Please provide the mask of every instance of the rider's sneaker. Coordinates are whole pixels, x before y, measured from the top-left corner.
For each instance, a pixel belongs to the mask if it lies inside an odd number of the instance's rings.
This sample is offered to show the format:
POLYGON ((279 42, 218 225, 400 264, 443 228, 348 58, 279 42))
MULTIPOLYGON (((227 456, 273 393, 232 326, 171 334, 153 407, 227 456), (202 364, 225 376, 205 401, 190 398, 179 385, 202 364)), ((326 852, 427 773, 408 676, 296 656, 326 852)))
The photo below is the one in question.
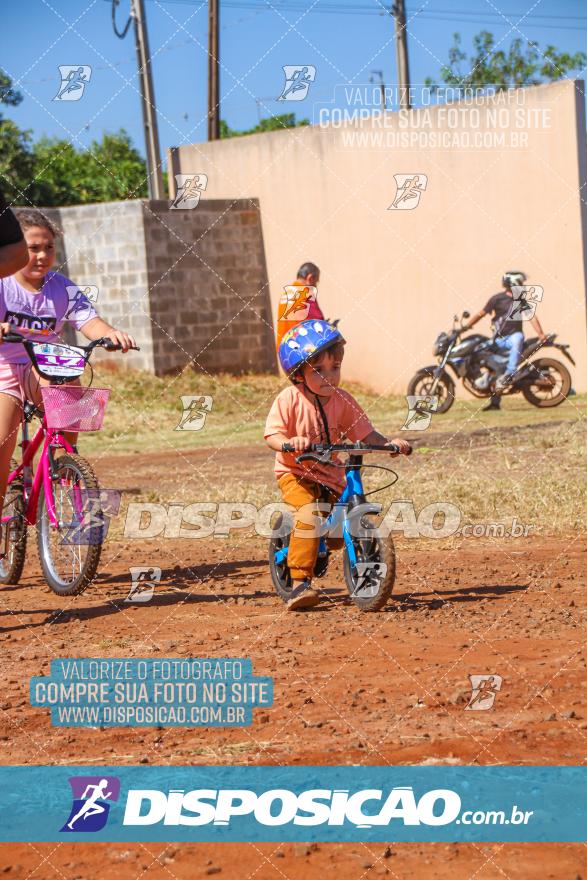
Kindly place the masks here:
POLYGON ((512 374, 508 373, 505 373, 496 380, 495 387, 495 391, 501 391, 505 389, 511 383, 512 379, 512 374))
POLYGON ((320 601, 317 593, 312 587, 309 579, 306 579, 293 589, 290 599, 287 601, 286 606, 288 610, 297 610, 303 608, 311 607, 315 605, 320 601))

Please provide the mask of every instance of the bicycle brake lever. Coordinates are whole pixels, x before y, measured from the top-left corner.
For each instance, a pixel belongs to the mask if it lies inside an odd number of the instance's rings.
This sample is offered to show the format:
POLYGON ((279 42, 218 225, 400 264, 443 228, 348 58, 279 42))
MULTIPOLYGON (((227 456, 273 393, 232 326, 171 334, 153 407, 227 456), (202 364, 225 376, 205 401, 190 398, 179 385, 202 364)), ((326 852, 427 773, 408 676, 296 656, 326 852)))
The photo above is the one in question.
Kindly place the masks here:
POLYGON ((330 462, 331 458, 331 450, 327 450, 319 455, 313 452, 304 453, 296 458, 296 462, 300 463, 304 461, 314 461, 318 463, 326 463, 330 462))

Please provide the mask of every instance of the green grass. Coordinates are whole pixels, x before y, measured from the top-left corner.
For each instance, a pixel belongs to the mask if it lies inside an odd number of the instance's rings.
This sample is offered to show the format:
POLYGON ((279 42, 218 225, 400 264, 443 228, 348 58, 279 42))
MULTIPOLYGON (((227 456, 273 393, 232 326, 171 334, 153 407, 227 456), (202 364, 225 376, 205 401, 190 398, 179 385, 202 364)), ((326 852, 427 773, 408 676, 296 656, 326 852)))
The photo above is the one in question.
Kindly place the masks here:
MULTIPOLYGON (((482 401, 458 400, 447 414, 434 417, 427 431, 410 433, 419 440, 411 460, 379 461, 397 468, 400 478, 396 486, 371 497, 386 508, 395 499, 412 499, 417 511, 432 501, 450 501, 461 509, 462 523, 503 522, 510 525, 513 517, 533 527, 531 532, 569 532, 585 528, 586 473, 584 463, 587 417, 587 395, 578 395, 554 409, 534 409, 520 395, 504 401, 502 412, 481 413, 482 401)), ((278 376, 258 375, 206 377, 190 371, 174 377, 158 378, 145 373, 97 368, 94 385, 113 389, 102 433, 85 435, 79 446, 87 456, 170 451, 170 467, 149 482, 138 468, 135 485, 141 494, 125 495, 123 507, 130 501, 245 501, 261 506, 278 498, 268 453, 267 464, 247 469, 247 448, 264 448, 263 427, 271 402, 285 384, 278 376), (197 431, 174 431, 181 414, 180 395, 212 395, 214 405, 203 430, 197 431), (198 476, 179 452, 200 447, 210 448, 211 461, 198 476), (234 458, 213 459, 215 448, 235 448, 234 458)), ((365 409, 376 427, 389 437, 399 436, 407 411, 404 396, 380 396, 358 385, 344 384, 365 409)), ((382 485, 388 481, 382 471, 365 471, 366 489, 382 485)))
POLYGON ((272 401, 283 385, 275 376, 248 376, 236 377, 225 375, 209 377, 189 371, 175 376, 159 378, 145 372, 131 371, 120 372, 98 367, 95 371, 94 382, 95 387, 110 387, 112 391, 103 428, 100 434, 89 434, 84 441, 84 449, 90 451, 110 445, 113 453, 169 449, 170 445, 178 449, 227 444, 235 446, 257 442, 262 436, 264 421, 272 401), (212 411, 207 418, 205 427, 200 431, 174 430, 179 422, 182 410, 180 399, 181 395, 209 395, 213 397, 212 411))
MULTIPOLYGON (((83 444, 88 454, 109 444, 113 453, 166 450, 171 446, 180 449, 221 445, 235 446, 261 442, 266 415, 274 398, 287 385, 281 377, 266 375, 245 375, 238 377, 222 374, 210 377, 188 370, 176 376, 161 378, 139 371, 117 371, 97 366, 93 384, 98 387, 110 387, 112 392, 102 432, 85 436, 83 444), (175 431, 181 415, 180 395, 212 395, 213 406, 202 431, 175 431)), ((460 437, 471 432, 496 427, 532 426, 564 421, 572 422, 587 417, 587 395, 577 395, 555 409, 535 409, 520 396, 505 400, 500 413, 480 413, 483 401, 458 400, 447 414, 434 417, 430 428, 425 432, 412 432, 412 436, 422 437, 422 455, 432 451, 427 439, 441 433, 460 437)), ((379 395, 354 383, 343 383, 368 413, 373 423, 383 434, 397 436, 407 414, 405 398, 400 395, 379 395)))

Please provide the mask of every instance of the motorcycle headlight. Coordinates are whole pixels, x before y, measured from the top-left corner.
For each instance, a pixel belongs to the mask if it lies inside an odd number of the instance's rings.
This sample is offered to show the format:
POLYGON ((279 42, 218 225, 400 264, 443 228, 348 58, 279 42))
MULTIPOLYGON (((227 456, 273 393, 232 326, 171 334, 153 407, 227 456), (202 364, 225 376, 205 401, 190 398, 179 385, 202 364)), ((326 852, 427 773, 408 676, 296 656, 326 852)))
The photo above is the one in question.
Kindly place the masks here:
POLYGON ((446 350, 448 342, 448 338, 445 333, 441 333, 437 338, 434 344, 433 349, 433 355, 436 356, 442 355, 446 350))

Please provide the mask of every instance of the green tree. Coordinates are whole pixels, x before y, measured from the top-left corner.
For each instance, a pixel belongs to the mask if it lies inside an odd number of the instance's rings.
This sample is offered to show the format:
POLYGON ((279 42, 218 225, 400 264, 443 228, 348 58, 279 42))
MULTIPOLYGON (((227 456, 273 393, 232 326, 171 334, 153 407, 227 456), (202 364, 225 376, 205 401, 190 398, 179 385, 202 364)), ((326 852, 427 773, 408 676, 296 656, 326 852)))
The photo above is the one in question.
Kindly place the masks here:
POLYGON ((104 134, 101 141, 93 141, 87 150, 77 150, 68 140, 43 138, 33 145, 30 132, 21 130, 11 120, 0 120, 0 181, 8 199, 20 205, 61 206, 147 197, 146 163, 134 147, 128 134, 123 129, 114 134, 104 134))
POLYGON ((106 201, 143 198, 148 198, 147 171, 146 163, 132 143, 132 139, 123 128, 116 133, 104 133, 101 142, 93 141, 86 153, 93 163, 92 171, 96 181, 92 201, 106 201))
MULTIPOLYGON (((5 105, 16 106, 23 100, 22 94, 13 88, 11 78, 0 68, 0 103, 5 105)), ((0 112, 0 119, 2 119, 2 115, 0 112)))
POLYGON ((241 136, 251 134, 282 130, 286 128, 294 128, 309 125, 309 119, 296 120, 295 113, 289 113, 270 117, 262 120, 255 126, 250 129, 242 131, 232 130, 224 120, 220 120, 220 137, 225 138, 241 136))
MULTIPOLYGON (((31 131, 23 131, 0 113, 0 184, 6 197, 11 201, 26 201, 21 191, 31 185, 34 177, 33 162, 31 152, 31 131)), ((11 78, 0 68, 0 112, 2 105, 11 106, 17 106, 22 100, 22 95, 13 88, 11 78)), ((36 188, 34 194, 39 194, 36 188)))
MULTIPOLYGON (((14 122, 0 115, 0 181, 7 198, 12 202, 23 205, 57 206, 146 197, 148 193, 146 163, 134 146, 126 130, 104 134, 101 141, 94 140, 87 149, 78 149, 65 139, 43 138, 33 144, 30 130, 22 130, 14 122)), ((17 106, 22 100, 22 95, 12 87, 12 79, 0 69, 0 105, 17 106)))
POLYGON ((32 162, 37 181, 44 186, 45 190, 48 194, 47 200, 41 203, 37 202, 46 206, 59 206, 75 203, 81 203, 85 201, 86 188, 84 179, 86 171, 82 156, 67 140, 42 138, 32 148, 32 162))
POLYGON ((47 186, 51 194, 51 205, 60 206, 147 197, 146 163, 134 147, 128 134, 122 129, 116 133, 105 133, 100 142, 93 140, 87 150, 78 150, 66 140, 43 138, 34 145, 33 150, 35 169, 39 181, 47 186))
MULTIPOLYGON (((561 52, 551 45, 547 45, 543 52, 537 42, 531 41, 525 42, 519 38, 512 40, 508 50, 495 49, 495 39, 492 33, 484 30, 473 38, 473 53, 470 57, 463 51, 460 33, 453 34, 453 44, 450 48, 448 64, 441 67, 440 76, 442 82, 461 90, 492 87, 498 90, 507 88, 541 84, 541 82, 558 80, 577 70, 581 70, 587 62, 587 55, 580 51, 573 54, 561 52)), ((426 78, 426 85, 438 88, 438 84, 431 78, 426 78)))
POLYGON ((13 121, 6 119, 0 119, 0 184, 5 196, 9 202, 16 203, 21 205, 40 204, 53 205, 51 189, 44 183, 35 178, 35 161, 31 145, 31 131, 21 130, 13 121))

